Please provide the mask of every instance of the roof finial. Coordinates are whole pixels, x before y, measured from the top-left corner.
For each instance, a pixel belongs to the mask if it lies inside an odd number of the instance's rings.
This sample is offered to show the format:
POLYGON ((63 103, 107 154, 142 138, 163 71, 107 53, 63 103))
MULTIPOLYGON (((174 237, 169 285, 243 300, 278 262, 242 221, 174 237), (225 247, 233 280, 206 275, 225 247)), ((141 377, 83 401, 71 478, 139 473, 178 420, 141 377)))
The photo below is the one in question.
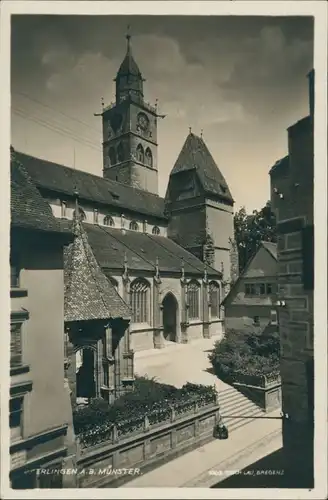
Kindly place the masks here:
POLYGON ((203 129, 201 129, 200 137, 203 138, 203 129))
POLYGON ((190 126, 189 128, 189 134, 193 133, 192 132, 192 128, 190 126))
POLYGON ((127 27, 126 40, 127 38, 127 52, 130 52, 130 42, 131 38, 130 29, 130 24, 128 24, 127 27))
POLYGON ((101 97, 101 107, 104 108, 104 97, 101 97))

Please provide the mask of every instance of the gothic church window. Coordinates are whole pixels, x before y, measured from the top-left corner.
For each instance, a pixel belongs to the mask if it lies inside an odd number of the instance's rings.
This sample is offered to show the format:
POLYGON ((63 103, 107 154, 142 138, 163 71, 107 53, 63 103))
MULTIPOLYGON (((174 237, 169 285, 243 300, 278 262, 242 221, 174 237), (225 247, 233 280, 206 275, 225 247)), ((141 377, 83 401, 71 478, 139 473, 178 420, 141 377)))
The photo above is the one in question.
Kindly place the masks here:
POLYGON ((191 281, 188 285, 187 295, 188 299, 189 311, 189 318, 192 319, 198 319, 200 315, 200 299, 199 301, 200 293, 200 286, 198 282, 196 281, 191 281))
POLYGON ((117 162, 116 156, 116 152, 114 148, 112 146, 109 150, 109 155, 110 163, 111 165, 115 165, 117 162))
POLYGON ((152 153, 150 149, 151 148, 147 148, 145 152, 145 162, 147 166, 153 167, 153 160, 152 153))
POLYGON ((137 161, 141 163, 144 163, 145 158, 144 155, 144 150, 141 144, 140 143, 137 147, 136 151, 137 161))
POLYGON ((131 221, 129 226, 130 230, 138 231, 139 229, 139 224, 138 226, 137 222, 133 221, 131 221))
POLYGON ((108 215, 104 217, 103 225, 104 223, 104 225, 114 227, 114 222, 113 218, 109 215, 108 215))
POLYGON ((154 226, 152 230, 152 234, 157 235, 161 234, 160 233, 160 229, 158 228, 160 227, 154 226))
POLYGON ((117 147, 117 158, 118 162, 123 162, 124 160, 124 153, 123 146, 120 142, 117 147))
POLYGON ((130 289, 130 303, 132 311, 132 321, 135 323, 147 323, 149 315, 149 305, 150 289, 149 284, 146 280, 142 279, 137 279, 132 282, 130 289))
POLYGON ((210 300, 210 309, 211 317, 219 317, 220 315, 220 289, 219 285, 215 282, 211 282, 209 286, 210 300))

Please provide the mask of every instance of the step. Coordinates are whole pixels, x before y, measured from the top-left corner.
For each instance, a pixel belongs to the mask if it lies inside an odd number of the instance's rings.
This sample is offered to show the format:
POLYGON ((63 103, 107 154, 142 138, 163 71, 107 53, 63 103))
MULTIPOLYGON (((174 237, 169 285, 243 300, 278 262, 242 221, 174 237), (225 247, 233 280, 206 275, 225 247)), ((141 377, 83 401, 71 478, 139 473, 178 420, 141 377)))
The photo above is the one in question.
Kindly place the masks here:
POLYGON ((229 433, 249 423, 254 420, 255 420, 255 417, 262 417, 263 419, 264 414, 265 413, 260 410, 256 410, 258 411, 252 411, 244 412, 242 416, 231 417, 222 415, 222 417, 228 429, 229 433))
POLYGON ((250 404, 246 402, 238 405, 230 406, 220 406, 220 412, 221 414, 237 416, 242 416, 245 412, 246 411, 258 411, 263 412, 263 410, 259 407, 255 405, 250 404))

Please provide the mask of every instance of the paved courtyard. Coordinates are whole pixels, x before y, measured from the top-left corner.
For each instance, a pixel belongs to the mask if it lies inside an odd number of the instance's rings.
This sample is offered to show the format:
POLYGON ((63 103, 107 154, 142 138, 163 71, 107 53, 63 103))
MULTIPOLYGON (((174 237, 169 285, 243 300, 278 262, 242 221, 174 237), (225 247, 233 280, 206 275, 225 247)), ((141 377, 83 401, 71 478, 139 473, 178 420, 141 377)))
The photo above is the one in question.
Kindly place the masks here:
MULTIPOLYGON (((127 483, 124 487, 213 487, 218 481, 230 476, 234 471, 242 469, 280 449, 282 445, 280 411, 278 410, 269 415, 252 420, 243 427, 234 431, 226 441, 215 440, 161 466, 127 483)), ((208 371, 212 367, 207 357, 214 344, 221 337, 214 337, 210 339, 202 339, 196 340, 189 344, 168 344, 165 349, 144 351, 135 354, 135 370, 136 374, 155 378, 159 381, 181 387, 184 383, 189 382, 216 386, 218 391, 224 391, 230 387, 208 371)))
POLYGON ((219 391, 229 388, 229 386, 221 381, 213 374, 208 371, 211 367, 208 357, 209 352, 213 349, 214 343, 222 337, 216 336, 209 339, 203 339, 195 340, 188 344, 183 344, 167 343, 166 347, 162 349, 152 349, 148 351, 140 351, 135 354, 135 373, 142 376, 155 377, 159 382, 163 382, 180 387, 187 382, 208 385, 215 385, 219 391))

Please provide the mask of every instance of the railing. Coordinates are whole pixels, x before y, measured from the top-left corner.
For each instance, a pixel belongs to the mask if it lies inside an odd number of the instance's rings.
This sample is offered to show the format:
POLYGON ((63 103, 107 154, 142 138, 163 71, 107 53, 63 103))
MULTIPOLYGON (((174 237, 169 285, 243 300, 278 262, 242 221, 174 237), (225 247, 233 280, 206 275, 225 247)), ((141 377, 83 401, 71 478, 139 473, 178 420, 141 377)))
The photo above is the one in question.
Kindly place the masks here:
POLYGON ((118 423, 114 424, 110 422, 98 425, 96 424, 89 430, 79 434, 77 437, 80 449, 82 453, 91 447, 107 443, 118 443, 120 440, 129 438, 143 433, 167 423, 175 422, 189 415, 197 414, 201 410, 210 408, 218 404, 218 394, 213 394, 181 402, 172 403, 169 407, 163 408, 142 416, 143 417, 127 420, 122 420, 118 423))
POLYGON ((279 373, 274 373, 266 375, 261 375, 246 374, 242 372, 235 371, 233 375, 233 382, 240 384, 244 384, 258 387, 265 388, 270 385, 278 384, 281 383, 281 378, 279 373))

